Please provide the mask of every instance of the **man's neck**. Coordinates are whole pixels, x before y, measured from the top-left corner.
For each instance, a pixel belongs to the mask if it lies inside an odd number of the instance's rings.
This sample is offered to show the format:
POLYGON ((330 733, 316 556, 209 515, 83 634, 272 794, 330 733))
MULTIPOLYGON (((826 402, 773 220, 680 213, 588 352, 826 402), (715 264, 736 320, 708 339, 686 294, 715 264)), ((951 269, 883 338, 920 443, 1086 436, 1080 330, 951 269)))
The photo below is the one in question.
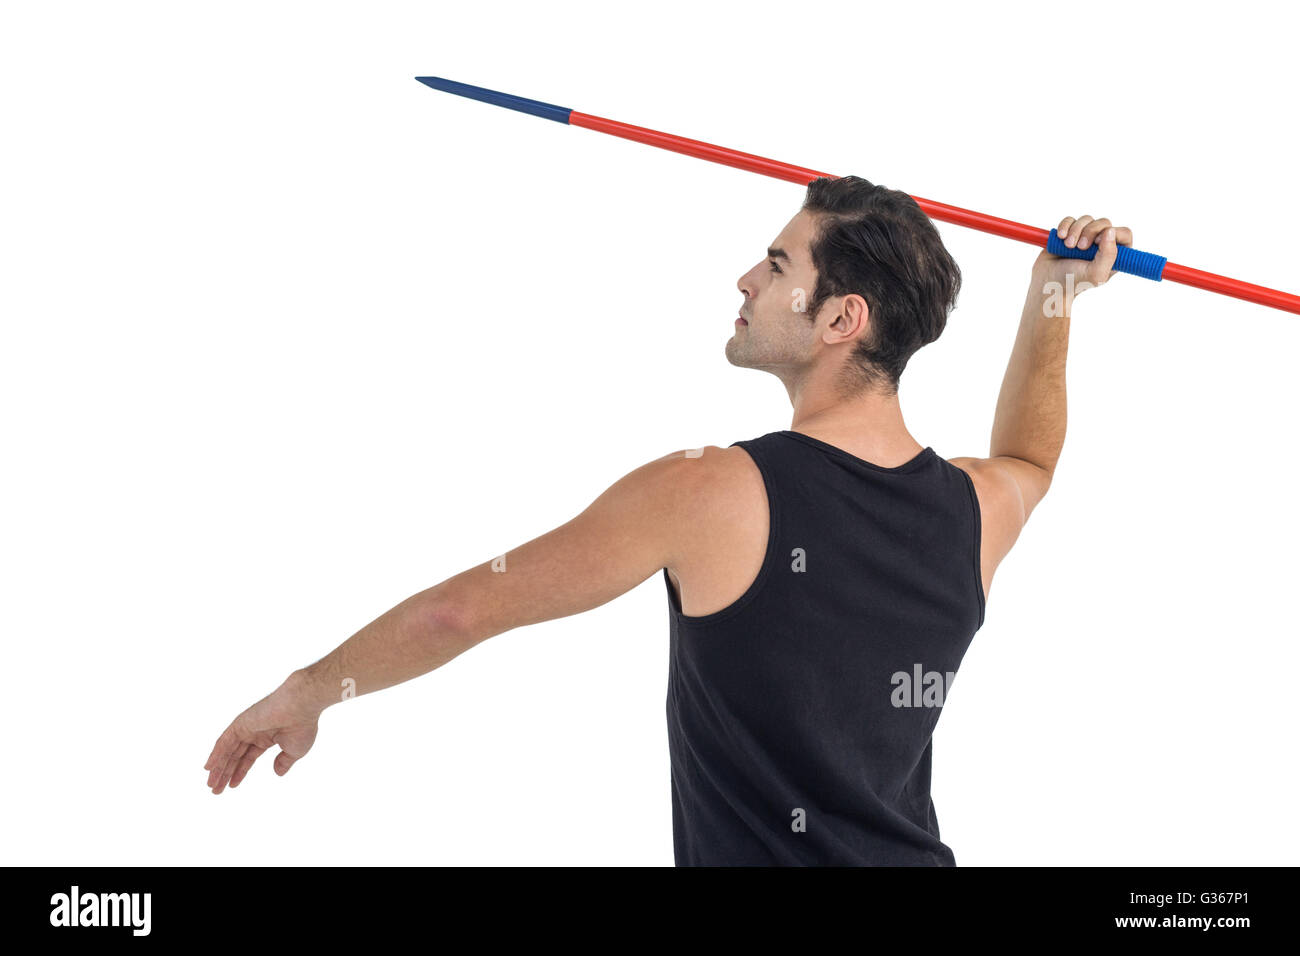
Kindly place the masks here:
POLYGON ((799 382, 787 384, 794 410, 790 429, 823 440, 865 460, 891 468, 914 458, 924 447, 911 436, 905 424, 897 394, 884 395, 878 390, 865 390, 847 399, 829 376, 814 374, 799 382))

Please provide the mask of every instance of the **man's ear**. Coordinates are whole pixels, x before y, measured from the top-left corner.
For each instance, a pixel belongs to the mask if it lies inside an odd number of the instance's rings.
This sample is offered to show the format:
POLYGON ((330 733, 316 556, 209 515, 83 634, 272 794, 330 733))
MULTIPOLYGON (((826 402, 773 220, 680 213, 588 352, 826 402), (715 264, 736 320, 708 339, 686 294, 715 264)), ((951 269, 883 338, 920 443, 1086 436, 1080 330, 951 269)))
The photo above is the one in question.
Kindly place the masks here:
POLYGON ((823 334, 823 341, 829 344, 837 344, 865 336, 867 332, 870 318, 868 305, 863 297, 857 294, 850 294, 845 296, 832 298, 826 302, 826 308, 836 315, 823 334))

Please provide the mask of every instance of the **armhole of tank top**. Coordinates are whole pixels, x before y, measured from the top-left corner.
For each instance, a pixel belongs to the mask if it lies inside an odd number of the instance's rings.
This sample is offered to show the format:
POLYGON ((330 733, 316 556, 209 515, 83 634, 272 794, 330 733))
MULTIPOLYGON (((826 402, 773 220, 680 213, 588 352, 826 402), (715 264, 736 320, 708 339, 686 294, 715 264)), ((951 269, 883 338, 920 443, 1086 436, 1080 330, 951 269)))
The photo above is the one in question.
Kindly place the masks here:
POLYGON ((760 454, 756 454, 743 442, 736 442, 732 445, 741 447, 758 468, 763 482, 768 506, 768 538, 763 560, 756 576, 744 593, 729 605, 707 615, 689 616, 682 613, 680 601, 670 587, 671 608, 675 618, 681 624, 690 626, 712 624, 731 617, 744 609, 759 593, 775 562, 778 538, 779 512, 772 477, 760 454))
POLYGON ((965 470, 954 465, 965 481, 972 508, 973 518, 973 561, 974 583, 979 609, 979 615, 977 630, 982 626, 985 616, 985 598, 983 586, 981 562, 982 534, 982 525, 980 507, 977 494, 971 477, 965 470))

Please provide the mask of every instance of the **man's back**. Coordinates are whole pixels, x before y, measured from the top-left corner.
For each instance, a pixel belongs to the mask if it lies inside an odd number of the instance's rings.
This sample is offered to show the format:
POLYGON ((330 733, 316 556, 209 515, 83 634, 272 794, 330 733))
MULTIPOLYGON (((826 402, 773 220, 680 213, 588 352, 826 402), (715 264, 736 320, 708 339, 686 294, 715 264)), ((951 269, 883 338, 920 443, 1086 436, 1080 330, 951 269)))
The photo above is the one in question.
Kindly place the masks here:
POLYGON ((931 735, 960 659, 983 620, 985 595, 980 568, 980 512, 974 486, 965 472, 927 449, 897 467, 881 467, 804 433, 781 431, 703 454, 732 493, 711 492, 701 503, 698 544, 683 553, 684 574, 664 568, 670 616, 670 667, 667 703, 676 862, 680 865, 881 864, 953 865, 953 854, 941 841, 929 792, 931 735), (696 574, 693 566, 737 570, 696 574))

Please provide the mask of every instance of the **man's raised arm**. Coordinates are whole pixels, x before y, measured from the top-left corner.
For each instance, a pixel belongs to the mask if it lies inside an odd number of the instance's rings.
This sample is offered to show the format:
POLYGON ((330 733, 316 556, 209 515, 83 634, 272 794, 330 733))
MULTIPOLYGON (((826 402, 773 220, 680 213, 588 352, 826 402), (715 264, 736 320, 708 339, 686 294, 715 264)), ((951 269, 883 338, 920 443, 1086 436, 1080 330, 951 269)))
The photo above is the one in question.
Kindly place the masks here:
POLYGON ((517 627, 575 614, 601 605, 631 589, 664 567, 675 567, 685 533, 696 514, 714 457, 690 455, 684 449, 641 466, 617 481, 574 519, 492 560, 462 572, 403 601, 357 632, 324 658, 291 674, 275 691, 240 714, 219 737, 205 765, 214 794, 238 785, 259 755, 275 744, 281 747, 273 768, 281 776, 313 746, 320 712, 345 698, 377 691, 427 673, 488 638, 517 627))
POLYGON ((1112 229, 1109 219, 1065 217, 1057 229, 1066 245, 1083 249, 1098 247, 1093 260, 1065 258, 1043 251, 1034 264, 1018 330, 997 403, 988 458, 957 458, 949 460, 970 474, 979 498, 982 532, 981 565, 986 594, 997 566, 1013 546, 1029 516, 1047 492, 1064 444, 1067 417, 1066 364, 1073 298, 1089 288, 1104 284, 1111 277, 1118 244, 1132 245, 1132 231, 1124 227, 1112 229))

